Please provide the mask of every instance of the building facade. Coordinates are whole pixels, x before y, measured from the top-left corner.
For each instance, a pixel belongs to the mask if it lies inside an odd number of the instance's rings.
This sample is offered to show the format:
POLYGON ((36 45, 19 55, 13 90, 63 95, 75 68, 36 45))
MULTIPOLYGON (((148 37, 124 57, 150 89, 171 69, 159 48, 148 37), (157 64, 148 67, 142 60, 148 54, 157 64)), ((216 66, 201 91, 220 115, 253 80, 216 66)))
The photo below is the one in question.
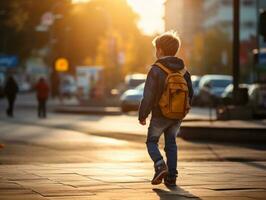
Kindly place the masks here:
POLYGON ((194 36, 197 32, 201 31, 202 27, 203 13, 203 1, 205 0, 167 0, 165 3, 165 29, 166 31, 171 30, 176 30, 180 35, 183 41, 189 43, 194 36))
MULTIPOLYGON (((195 34, 200 31, 208 29, 215 26, 218 26, 227 33, 232 40, 233 20, 233 6, 232 4, 233 0, 166 0, 165 5, 165 30, 176 30, 181 36, 184 40, 191 40, 195 34)), ((241 5, 240 16, 240 39, 243 41, 249 40, 252 37, 256 36, 257 32, 257 23, 258 9, 262 8, 266 8, 266 0, 240 0, 241 5)))
MULTIPOLYGON (((233 34, 233 0, 205 0, 203 5, 204 9, 205 16, 204 17, 204 21, 203 25, 204 29, 208 29, 215 26, 218 26, 227 33, 232 40, 233 34)), ((246 41, 251 39, 251 38, 256 36, 257 32, 257 13, 258 15, 257 6, 257 0, 240 0, 240 41, 246 41)))

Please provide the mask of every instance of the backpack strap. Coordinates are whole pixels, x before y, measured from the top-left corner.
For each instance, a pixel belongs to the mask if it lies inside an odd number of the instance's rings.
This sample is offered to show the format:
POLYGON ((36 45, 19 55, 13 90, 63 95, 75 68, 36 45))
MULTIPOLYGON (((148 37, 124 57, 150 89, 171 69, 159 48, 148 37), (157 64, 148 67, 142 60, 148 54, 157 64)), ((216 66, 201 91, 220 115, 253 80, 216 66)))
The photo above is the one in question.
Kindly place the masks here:
MULTIPOLYGON (((173 73, 173 72, 163 65, 160 63, 158 62, 154 64, 164 71, 169 75, 169 74, 173 73)), ((184 67, 184 68, 178 71, 183 77, 187 71, 186 67, 184 67)))
POLYGON ((161 63, 158 62, 154 64, 157 66, 169 75, 170 73, 171 75, 172 71, 168 69, 168 68, 161 64, 161 63))
POLYGON ((183 76, 185 75, 187 71, 186 67, 183 68, 183 69, 178 72, 183 76))

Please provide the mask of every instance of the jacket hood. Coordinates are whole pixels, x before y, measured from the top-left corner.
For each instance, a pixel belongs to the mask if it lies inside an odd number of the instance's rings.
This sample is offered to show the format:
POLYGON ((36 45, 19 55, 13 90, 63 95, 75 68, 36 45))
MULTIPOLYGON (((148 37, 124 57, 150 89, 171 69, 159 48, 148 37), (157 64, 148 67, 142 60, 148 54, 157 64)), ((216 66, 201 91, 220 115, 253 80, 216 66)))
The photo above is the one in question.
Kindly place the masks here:
POLYGON ((168 57, 164 57, 157 60, 156 62, 158 62, 165 66, 166 67, 170 70, 174 72, 181 70, 184 68, 184 63, 182 59, 172 56, 166 56, 168 57))

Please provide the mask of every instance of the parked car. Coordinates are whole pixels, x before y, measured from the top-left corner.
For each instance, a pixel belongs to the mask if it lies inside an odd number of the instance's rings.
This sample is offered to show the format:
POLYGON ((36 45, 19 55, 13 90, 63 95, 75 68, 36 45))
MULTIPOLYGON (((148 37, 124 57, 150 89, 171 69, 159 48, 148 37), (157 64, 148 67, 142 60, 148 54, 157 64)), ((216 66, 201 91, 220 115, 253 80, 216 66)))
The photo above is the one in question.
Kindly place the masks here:
POLYGON ((60 85, 60 94, 63 98, 64 97, 70 98, 76 95, 77 93, 77 87, 74 77, 70 76, 66 76, 62 78, 60 85))
POLYGON ((121 103, 121 108, 122 112, 137 111, 139 107, 140 102, 143 96, 143 94, 145 83, 143 83, 133 89, 130 89, 126 91, 122 94, 120 99, 121 103))
POLYGON ((19 91, 20 92, 27 92, 31 91, 32 87, 31 87, 30 83, 29 83, 25 81, 20 81, 19 83, 18 81, 19 91))
POLYGON ((124 92, 130 89, 134 89, 135 88, 139 85, 145 82, 147 76, 146 74, 142 74, 137 73, 133 74, 130 74, 125 77, 124 82, 122 82, 115 88, 111 89, 110 94, 111 92, 111 95, 119 98, 124 92))
POLYGON ((199 91, 199 83, 201 78, 200 76, 192 75, 191 78, 193 88, 194 92, 193 100, 192 104, 194 105, 198 105, 199 91))
POLYGON ((1 73, 0 71, 0 98, 3 98, 5 94, 4 93, 4 86, 5 78, 4 73, 1 73))
POLYGON ((253 112, 253 114, 257 116, 261 116, 265 117, 266 115, 266 84, 259 83, 257 84, 252 84, 249 89, 249 102, 252 108, 253 112))
MULTIPOLYGON (((231 84, 227 86, 222 94, 222 98, 224 103, 228 105, 228 104, 232 104, 233 102, 233 84, 231 84)), ((248 91, 250 86, 251 85, 245 84, 239 84, 239 88, 244 89, 245 87, 248 91)))
POLYGON ((147 75, 145 74, 130 74, 132 75, 127 75, 125 78, 125 82, 127 89, 132 89, 140 85, 140 84, 145 82, 147 75))
POLYGON ((226 75, 204 75, 201 79, 199 85, 199 101, 200 105, 208 105, 212 104, 216 102, 222 98, 222 94, 227 86, 231 84, 232 82, 232 76, 226 75))

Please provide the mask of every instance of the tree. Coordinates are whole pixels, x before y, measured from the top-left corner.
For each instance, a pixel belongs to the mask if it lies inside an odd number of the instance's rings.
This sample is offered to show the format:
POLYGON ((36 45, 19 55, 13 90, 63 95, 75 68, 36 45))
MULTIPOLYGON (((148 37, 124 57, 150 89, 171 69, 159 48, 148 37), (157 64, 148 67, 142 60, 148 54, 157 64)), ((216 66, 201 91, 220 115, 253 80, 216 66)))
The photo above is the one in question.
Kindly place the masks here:
POLYGON ((202 75, 209 73, 226 74, 230 74, 232 65, 232 44, 229 36, 218 28, 214 27, 206 31, 207 32, 197 34, 194 40, 193 44, 193 48, 191 54, 191 60, 192 72, 197 74, 202 75))
MULTIPOLYGON (((20 58, 22 60, 28 57, 31 53, 33 49, 37 49, 41 47, 46 44, 49 39, 49 33, 40 33, 36 32, 36 25, 40 24, 41 16, 46 12, 50 10, 52 6, 59 2, 56 0, 47 0, 43 1, 29 0, 3 0, 0 2, 1 12, 2 14, 0 26, 0 35, 4 38, 0 44, 0 52, 7 54, 17 54, 20 58)), ((63 8, 70 3, 70 0, 60 0, 62 9, 63 8)))
POLYGON ((2 0, 0 5, 5 14, 1 15, 0 9, 0 28, 1 36, 4 36, 4 43, 0 43, 0 52, 8 54, 16 54, 20 56, 21 60, 28 58, 33 50, 40 49, 45 47, 51 51, 46 57, 46 61, 51 67, 55 58, 60 57, 66 57, 70 62, 73 74, 75 71, 75 66, 88 64, 91 65, 101 65, 105 68, 106 79, 110 80, 110 85, 114 84, 121 80, 124 74, 136 72, 144 72, 146 67, 152 60, 152 51, 151 38, 142 34, 137 26, 138 15, 132 9, 128 4, 126 0, 117 0, 113 1, 107 0, 92 0, 85 3, 75 4, 71 3, 71 0, 47 0, 43 1, 29 0, 2 0), (52 12, 55 18, 54 23, 48 28, 46 32, 37 32, 36 28, 40 23, 42 17, 45 12, 52 12), (125 62, 119 64, 118 55, 125 55, 125 62))

